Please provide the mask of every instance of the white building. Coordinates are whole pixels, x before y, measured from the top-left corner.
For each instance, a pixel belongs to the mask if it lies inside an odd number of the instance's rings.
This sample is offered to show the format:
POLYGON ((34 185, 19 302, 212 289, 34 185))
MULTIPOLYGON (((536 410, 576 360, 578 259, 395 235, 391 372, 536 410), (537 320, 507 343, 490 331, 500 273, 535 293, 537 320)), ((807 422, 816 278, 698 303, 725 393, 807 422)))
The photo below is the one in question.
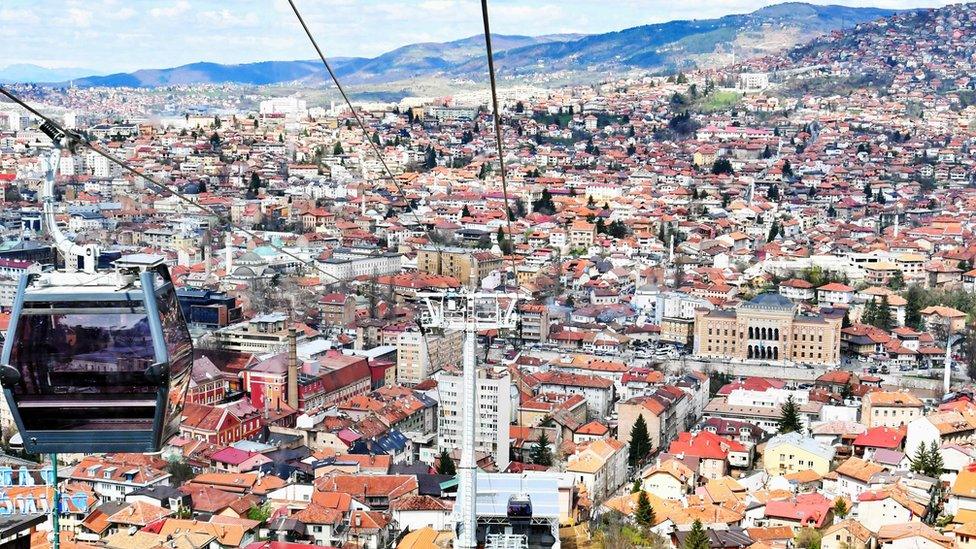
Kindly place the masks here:
MULTIPOLYGON (((492 455, 499 471, 504 469, 509 465, 509 428, 511 416, 512 387, 510 374, 505 370, 494 371, 481 368, 478 372, 478 385, 476 422, 475 451, 492 455)), ((451 451, 461 447, 461 427, 463 409, 473 404, 465 401, 461 373, 442 371, 436 374, 439 398, 438 421, 438 449, 451 451)))

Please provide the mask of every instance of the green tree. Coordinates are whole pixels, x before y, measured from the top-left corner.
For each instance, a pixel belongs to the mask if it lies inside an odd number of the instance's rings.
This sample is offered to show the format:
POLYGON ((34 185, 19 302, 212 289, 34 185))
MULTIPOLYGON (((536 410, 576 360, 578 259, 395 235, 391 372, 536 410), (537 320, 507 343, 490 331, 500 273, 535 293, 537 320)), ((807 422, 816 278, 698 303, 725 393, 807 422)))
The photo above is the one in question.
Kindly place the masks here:
POLYGON ((778 420, 778 432, 781 434, 792 432, 802 432, 803 428, 799 407, 794 400, 793 395, 789 395, 786 402, 781 406, 780 417, 778 420))
POLYGON ((547 188, 543 188, 542 192, 539 199, 533 202, 532 207, 533 211, 539 213, 546 215, 551 215, 555 213, 556 209, 551 194, 547 188))
POLYGON ((631 489, 631 494, 637 493, 643 491, 643 488, 640 479, 634 479, 631 489))
POLYGON ((775 240, 780 230, 780 226, 779 225, 778 220, 774 220, 770 228, 767 238, 767 242, 771 242, 775 240))
POLYGON ((333 148, 332 154, 335 156, 339 156, 344 154, 344 150, 342 146, 341 142, 336 142, 333 148))
POLYGON ((849 511, 846 501, 843 497, 838 497, 835 501, 833 508, 834 515, 840 519, 844 519, 848 515, 849 511))
POLYGON ((533 450, 531 456, 531 460, 534 464, 546 466, 552 466, 552 456, 550 446, 550 442, 546 433, 544 431, 539 437, 533 450))
POLYGON ((924 290, 918 286, 912 285, 905 294, 906 304, 906 309, 905 324, 915 329, 921 329, 923 325, 922 319, 920 311, 925 305, 923 304, 924 294, 924 290))
POLYGON ((889 287, 894 290, 899 291, 905 287, 905 283, 903 274, 901 270, 899 269, 892 275, 888 282, 889 287))
POLYGON ((876 314, 873 325, 886 331, 890 331, 894 325, 894 321, 891 314, 889 301, 887 295, 883 295, 880 304, 876 310, 876 314))
POLYGON ((865 303, 861 316, 861 323, 874 326, 878 311, 877 305, 873 298, 865 303))
POLYGON ((247 514, 247 519, 257 521, 262 524, 266 522, 273 512, 269 502, 267 502, 259 506, 255 505, 249 508, 247 514))
POLYGON ((713 163, 711 170, 712 173, 717 175, 720 174, 724 174, 733 175, 734 171, 733 167, 728 159, 724 157, 716 159, 713 163))
POLYGON ((769 187, 767 194, 767 199, 774 201, 778 201, 780 198, 780 194, 778 186, 774 184, 769 187))
POLYGON ((944 461, 941 454, 941 449, 937 440, 932 440, 929 447, 929 458, 928 467, 925 473, 928 476, 938 479, 942 473, 944 468, 944 461))
POLYGON ((711 545, 710 539, 702 523, 699 519, 696 519, 693 524, 691 529, 688 533, 684 540, 683 549, 710 549, 711 545))
POLYGON ((784 161, 781 170, 783 177, 790 178, 794 176, 794 172, 791 164, 788 159, 784 161))
POLYGON ((462 207, 461 216, 462 218, 467 217, 471 217, 471 213, 470 210, 466 204, 462 207))
POLYGON ((795 534, 794 545, 797 549, 820 549, 822 536, 819 531, 814 528, 806 527, 801 529, 795 534))
POLYGON ((923 474, 930 469, 931 462, 928 449, 924 443, 918 445, 914 454, 910 460, 910 470, 915 473, 923 474))
POLYGON ((436 469, 438 474, 452 476, 456 475, 456 464, 448 451, 445 447, 441 451, 438 457, 438 463, 436 469))
POLYGON ((176 486, 180 486, 195 477, 192 467, 184 460, 175 457, 168 460, 166 471, 171 475, 170 480, 171 485, 176 486))
POLYGON ((649 499, 646 491, 641 490, 638 497, 637 506, 635 512, 635 521, 641 526, 646 528, 654 525, 656 519, 654 511, 649 499))
POLYGON ((629 457, 630 465, 637 466, 647 455, 651 449, 651 444, 647 426, 642 414, 640 414, 631 429, 630 436, 630 442, 629 457))

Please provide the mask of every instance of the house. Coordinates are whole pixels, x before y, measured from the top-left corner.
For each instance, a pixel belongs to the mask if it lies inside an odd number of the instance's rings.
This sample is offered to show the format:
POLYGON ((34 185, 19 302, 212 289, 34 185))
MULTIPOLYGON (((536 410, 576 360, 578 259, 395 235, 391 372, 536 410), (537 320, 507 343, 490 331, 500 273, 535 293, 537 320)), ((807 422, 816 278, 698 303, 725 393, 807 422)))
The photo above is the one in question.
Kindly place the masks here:
POLYGON ((884 471, 884 467, 852 456, 839 465, 835 471, 837 477, 836 486, 833 492, 833 496, 845 497, 855 502, 859 494, 869 489, 870 480, 875 475, 884 471))
POLYGON ((892 450, 901 450, 905 437, 905 432, 904 428, 895 428, 879 426, 870 428, 856 437, 853 442, 854 454, 862 457, 867 460, 871 460, 877 450, 881 449, 892 450))
POLYGON ((752 453, 751 449, 735 441, 721 437, 708 431, 701 431, 695 434, 682 431, 669 447, 668 452, 671 456, 682 456, 682 459, 694 458, 699 460, 698 475, 705 479, 717 479, 726 475, 730 466, 734 467, 745 468, 749 467, 752 461, 752 453))
POLYGON ((391 505, 391 516, 400 528, 415 531, 424 527, 432 527, 438 531, 447 529, 451 527, 450 516, 452 508, 452 503, 427 495, 401 497, 391 505))
POLYGON ((829 527, 823 532, 821 540, 821 549, 870 549, 873 536, 873 533, 855 520, 848 518, 829 527))
POLYGON ((821 528, 830 523, 832 515, 833 502, 818 492, 799 494, 787 500, 775 500, 766 502, 765 515, 767 526, 781 526, 821 528))
POLYGON ((87 456, 73 468, 69 480, 89 485, 102 500, 121 501, 131 492, 152 486, 168 484, 171 475, 165 471, 165 463, 160 460, 136 454, 109 454, 102 456, 87 456))
POLYGON ((926 514, 926 506, 911 499, 904 489, 898 485, 893 485, 882 489, 865 491, 858 495, 855 510, 855 518, 864 526, 872 531, 878 531, 883 525, 890 524, 905 523, 915 520, 920 520, 926 514))
POLYGON ((643 490, 653 493, 664 500, 680 500, 696 485, 696 472, 679 460, 671 458, 645 472, 642 481, 643 490))
POLYGON ((958 517, 963 515, 976 516, 976 464, 969 464, 959 472, 951 487, 945 506, 945 512, 958 517))
POLYGON ((601 439, 586 443, 579 448, 575 454, 569 456, 566 465, 566 472, 574 476, 576 484, 581 484, 587 488, 587 492, 594 503, 601 502, 605 500, 627 481, 628 451, 629 446, 615 439, 601 439))
POLYGON ((780 283, 778 290, 780 294, 789 299, 795 301, 811 301, 815 296, 814 286, 808 281, 794 278, 780 283))
POLYGON ((950 307, 944 306, 930 306, 919 311, 927 330, 935 332, 946 329, 951 333, 958 333, 965 330, 966 320, 966 313, 950 307))
POLYGON ((861 422, 870 428, 876 426, 901 427, 922 416, 924 405, 918 397, 906 391, 874 391, 866 394, 862 397, 861 414, 861 422))
POLYGON ((934 441, 939 447, 945 444, 960 443, 971 441, 976 433, 973 416, 965 415, 955 410, 948 410, 932 413, 908 423, 905 444, 905 451, 909 456, 914 455, 920 445, 930 446, 934 441))
POLYGON ((849 304, 853 301, 856 289, 847 285, 835 282, 822 285, 816 289, 818 303, 824 305, 828 304, 835 305, 845 305, 849 304))
POLYGON ((773 437, 766 443, 763 455, 763 464, 765 471, 771 475, 783 475, 808 470, 812 470, 821 476, 826 475, 830 470, 830 465, 833 459, 835 451, 833 447, 821 444, 811 438, 796 432, 792 432, 773 437))
POLYGON ((919 521, 906 523, 885 525, 880 528, 877 534, 877 549, 945 549, 952 546, 952 540, 936 531, 931 527, 919 521))

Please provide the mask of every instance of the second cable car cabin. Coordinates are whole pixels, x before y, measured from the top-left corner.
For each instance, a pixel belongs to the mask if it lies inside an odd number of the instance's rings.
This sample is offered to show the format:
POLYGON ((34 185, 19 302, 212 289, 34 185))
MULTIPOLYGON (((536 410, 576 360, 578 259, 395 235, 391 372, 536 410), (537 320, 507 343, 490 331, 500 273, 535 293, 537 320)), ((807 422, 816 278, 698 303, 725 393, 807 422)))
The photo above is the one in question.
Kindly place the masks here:
POLYGON ((50 272, 22 276, 0 362, 0 382, 27 451, 34 453, 67 452, 153 452, 177 432, 190 377, 192 345, 167 268, 158 256, 125 256, 115 262, 115 272, 50 272))

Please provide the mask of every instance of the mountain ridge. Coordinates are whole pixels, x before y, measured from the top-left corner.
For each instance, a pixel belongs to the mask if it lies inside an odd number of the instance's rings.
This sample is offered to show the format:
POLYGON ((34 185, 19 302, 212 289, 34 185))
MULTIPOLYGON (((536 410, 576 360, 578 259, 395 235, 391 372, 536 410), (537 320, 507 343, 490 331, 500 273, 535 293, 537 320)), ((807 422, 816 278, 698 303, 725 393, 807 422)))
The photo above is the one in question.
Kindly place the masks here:
MULTIPOLYGON (((788 2, 764 7, 747 14, 733 14, 714 19, 680 20, 642 25, 605 33, 587 35, 573 34, 532 36, 492 34, 497 72, 502 76, 551 74, 558 71, 641 69, 661 72, 721 63, 724 54, 749 57, 781 50, 836 29, 894 14, 897 10, 788 2)), ((419 77, 476 78, 485 75, 484 42, 481 34, 444 43, 432 42, 409 44, 373 57, 337 57, 329 60, 339 78, 349 84, 372 84, 398 81, 419 77)), ((202 84, 237 84, 260 85, 291 83, 318 84, 329 79, 318 60, 305 60, 223 64, 204 61, 169 68, 151 69, 71 79, 75 86, 142 87, 202 84)))

